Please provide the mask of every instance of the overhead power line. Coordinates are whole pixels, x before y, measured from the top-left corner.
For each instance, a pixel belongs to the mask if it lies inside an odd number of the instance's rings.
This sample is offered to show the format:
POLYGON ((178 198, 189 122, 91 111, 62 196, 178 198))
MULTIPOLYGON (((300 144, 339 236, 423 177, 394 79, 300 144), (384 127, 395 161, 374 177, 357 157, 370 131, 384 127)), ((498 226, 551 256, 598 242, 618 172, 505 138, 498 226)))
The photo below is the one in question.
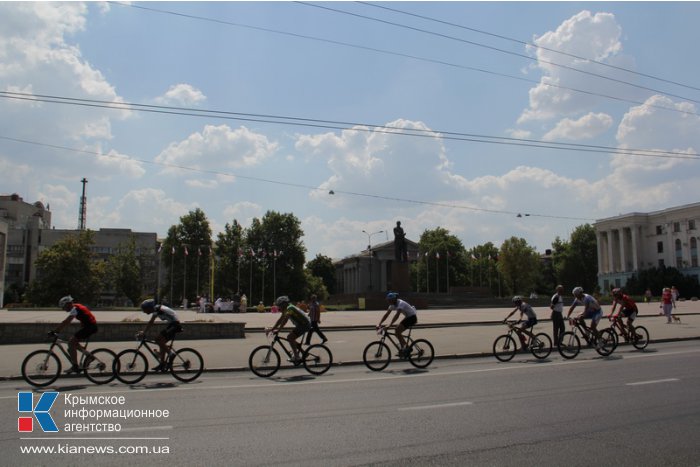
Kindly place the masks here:
POLYGON ((621 148, 575 143, 553 142, 540 140, 495 136, 426 129, 401 128, 363 122, 347 122, 265 114, 260 114, 154 105, 75 98, 59 96, 0 91, 0 97, 12 99, 118 110, 126 110, 171 115, 230 120, 249 122, 317 128, 335 130, 349 130, 389 134, 393 135, 429 138, 439 138, 445 140, 547 149, 647 157, 700 160, 700 156, 683 152, 649 149, 621 148))
POLYGON ((447 21, 410 12, 389 7, 385 5, 381 5, 362 1, 357 1, 356 3, 393 12, 437 23, 462 29, 497 38, 530 47, 543 50, 576 59, 596 64, 604 67, 621 71, 643 77, 693 90, 700 91, 700 88, 664 78, 618 66, 590 58, 559 50, 535 44, 531 42, 525 41, 500 34, 447 21))
POLYGON ((646 103, 642 101, 564 86, 552 83, 546 83, 522 77, 481 68, 458 64, 436 59, 372 47, 312 36, 239 23, 212 18, 147 7, 140 5, 115 2, 108 2, 121 6, 134 8, 161 14, 166 14, 191 19, 215 23, 223 25, 248 29, 302 39, 315 41, 387 55, 394 56, 466 70, 472 71, 489 75, 502 77, 542 86, 570 91, 586 95, 599 97, 635 105, 646 105, 650 107, 683 114, 698 115, 696 112, 660 105, 646 103))
POLYGON ((121 160, 128 160, 141 163, 168 168, 200 173, 233 177, 249 181, 273 184, 312 191, 328 193, 333 195, 342 194, 350 196, 392 201, 420 205, 457 209, 494 214, 535 217, 564 220, 589 221, 596 220, 592 218, 560 216, 547 214, 527 213, 520 211, 512 211, 488 209, 442 202, 435 202, 419 200, 342 190, 334 188, 324 188, 296 183, 258 177, 248 176, 215 170, 210 170, 168 163, 158 162, 126 156, 106 154, 95 151, 73 148, 0 135, 0 139, 43 147, 121 160))

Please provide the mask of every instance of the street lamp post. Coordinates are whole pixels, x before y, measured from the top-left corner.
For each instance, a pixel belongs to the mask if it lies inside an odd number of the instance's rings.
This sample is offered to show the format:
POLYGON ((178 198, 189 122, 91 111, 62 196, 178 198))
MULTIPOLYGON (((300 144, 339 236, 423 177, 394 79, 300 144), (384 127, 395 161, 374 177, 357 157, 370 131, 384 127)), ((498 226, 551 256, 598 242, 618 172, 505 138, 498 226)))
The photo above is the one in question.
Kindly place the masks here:
POLYGON ((369 257, 369 291, 373 290, 372 275, 372 258, 371 241, 371 237, 376 234, 384 233, 384 231, 382 230, 375 232, 369 233, 364 230, 361 231, 366 234, 368 238, 368 248, 367 246, 369 257))

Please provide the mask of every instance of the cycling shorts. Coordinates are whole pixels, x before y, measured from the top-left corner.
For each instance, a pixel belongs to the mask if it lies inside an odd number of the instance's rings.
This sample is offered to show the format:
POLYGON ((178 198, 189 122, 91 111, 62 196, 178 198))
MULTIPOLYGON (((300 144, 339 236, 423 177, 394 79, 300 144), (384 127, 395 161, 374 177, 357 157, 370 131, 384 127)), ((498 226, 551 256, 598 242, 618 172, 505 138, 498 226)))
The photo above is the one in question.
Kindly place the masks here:
POLYGON ((417 323, 417 315, 414 314, 414 315, 407 317, 402 320, 400 324, 406 328, 410 328, 417 323))
POLYGON ((295 326, 295 327, 292 331, 296 337, 299 337, 310 330, 311 328, 311 324, 310 322, 308 323, 303 323, 295 326))
POLYGON ((175 334, 183 331, 182 325, 178 322, 173 322, 168 324, 166 328, 162 331, 160 333, 161 336, 169 340, 174 338, 175 334))
POLYGON ((638 309, 636 307, 634 308, 624 308, 621 310, 621 314, 625 317, 629 319, 630 321, 634 321, 636 318, 638 313, 638 309))
POLYGON ((74 335, 75 338, 79 340, 86 340, 93 334, 97 332, 97 325, 89 323, 79 329, 74 335))
POLYGON ((579 315, 580 318, 585 319, 591 319, 592 323, 593 323, 597 324, 601 319, 603 314, 602 309, 594 310, 595 309, 591 309, 583 312, 579 315))
POLYGON ((521 328, 525 329, 535 325, 539 322, 538 321, 536 317, 532 318, 528 318, 526 321, 525 320, 521 326, 521 328))

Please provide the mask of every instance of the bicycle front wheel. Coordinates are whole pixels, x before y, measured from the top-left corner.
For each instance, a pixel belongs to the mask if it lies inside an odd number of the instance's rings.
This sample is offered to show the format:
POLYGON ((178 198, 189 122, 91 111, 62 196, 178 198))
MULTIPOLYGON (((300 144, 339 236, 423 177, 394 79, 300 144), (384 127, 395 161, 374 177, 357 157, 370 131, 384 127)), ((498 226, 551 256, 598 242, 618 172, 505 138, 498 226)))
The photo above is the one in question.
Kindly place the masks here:
POLYGON ((570 331, 562 333, 558 344, 558 350, 561 356, 566 359, 572 359, 576 357, 579 353, 581 348, 580 340, 576 334, 570 331))
POLYGON ((496 358, 502 362, 507 362, 511 360, 515 355, 517 351, 517 346, 515 340, 511 336, 506 334, 507 335, 502 335, 496 338, 493 345, 493 353, 496 358))
POLYGON ((611 355, 614 351, 616 346, 615 341, 614 333, 609 329, 604 329, 598 333, 599 335, 594 344, 596 352, 600 355, 605 357, 611 355))
POLYGON ((42 387, 47 386, 54 382, 59 376, 61 372, 61 364, 60 360, 54 353, 47 350, 38 350, 29 354, 24 360, 21 367, 22 376, 26 382, 36 387, 42 387))
POLYGON ((271 377, 279 370, 281 363, 280 356, 276 349, 269 345, 264 345, 256 348, 252 351, 249 357, 249 367, 254 374, 260 377, 271 377))
POLYGON ((137 350, 131 349, 127 349, 117 354, 114 363, 114 372, 118 380, 126 384, 134 384, 139 382, 146 376, 148 369, 148 363, 147 359, 143 353, 137 350))
POLYGON ((114 369, 114 362, 116 358, 116 354, 111 350, 104 348, 100 348, 89 352, 90 357, 85 356, 84 360, 87 364, 84 365, 85 376, 92 382, 96 384, 106 384, 114 380, 116 376, 114 369))
POLYGON ((417 368, 426 368, 434 360, 434 349, 431 343, 425 339, 418 339, 413 341, 409 347, 409 354, 408 358, 410 363, 417 368))
POLYGON ((642 350, 646 348, 649 342, 649 334, 646 328, 642 326, 636 326, 632 334, 632 343, 635 348, 639 350, 642 350))
POLYGON ((333 359, 331 351, 324 345, 320 344, 316 344, 307 348, 304 354, 303 365, 309 373, 316 375, 322 375, 330 369, 333 359))
POLYGON ((544 359, 548 357, 551 353, 552 349, 552 342, 550 338, 547 334, 543 333, 538 333, 530 344, 530 350, 533 355, 538 359, 544 359))
POLYGON ((203 370, 203 358, 199 352, 191 348, 183 348, 174 352, 169 359, 170 374, 178 380, 184 382, 189 382, 193 381, 199 377, 203 370))
POLYGON ((363 361, 368 368, 373 371, 381 371, 389 365, 391 357, 391 353, 389 347, 381 341, 375 341, 366 346, 363 352, 363 361))

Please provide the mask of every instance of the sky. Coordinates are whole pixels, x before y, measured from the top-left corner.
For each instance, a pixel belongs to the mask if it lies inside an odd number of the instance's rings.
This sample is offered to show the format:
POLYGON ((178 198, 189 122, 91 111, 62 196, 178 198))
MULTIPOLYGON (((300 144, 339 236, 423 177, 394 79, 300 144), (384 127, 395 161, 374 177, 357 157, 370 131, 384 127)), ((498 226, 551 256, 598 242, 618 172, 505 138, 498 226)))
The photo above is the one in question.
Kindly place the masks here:
POLYGON ((700 201, 700 63, 696 47, 700 2, 400 2, 368 3, 226 2, 68 3, 0 2, 0 194, 18 193, 25 201, 49 203, 54 228, 77 229, 82 178, 87 178, 87 228, 124 228, 166 236, 168 228, 196 207, 204 211, 215 235, 235 219, 245 227, 268 211, 294 214, 301 222, 308 261, 319 254, 338 259, 393 238, 392 228, 400 220, 408 238, 417 242, 426 229, 445 228, 468 248, 491 241, 497 246, 514 235, 542 252, 558 237, 566 240, 577 226, 620 214, 658 210, 700 201))

